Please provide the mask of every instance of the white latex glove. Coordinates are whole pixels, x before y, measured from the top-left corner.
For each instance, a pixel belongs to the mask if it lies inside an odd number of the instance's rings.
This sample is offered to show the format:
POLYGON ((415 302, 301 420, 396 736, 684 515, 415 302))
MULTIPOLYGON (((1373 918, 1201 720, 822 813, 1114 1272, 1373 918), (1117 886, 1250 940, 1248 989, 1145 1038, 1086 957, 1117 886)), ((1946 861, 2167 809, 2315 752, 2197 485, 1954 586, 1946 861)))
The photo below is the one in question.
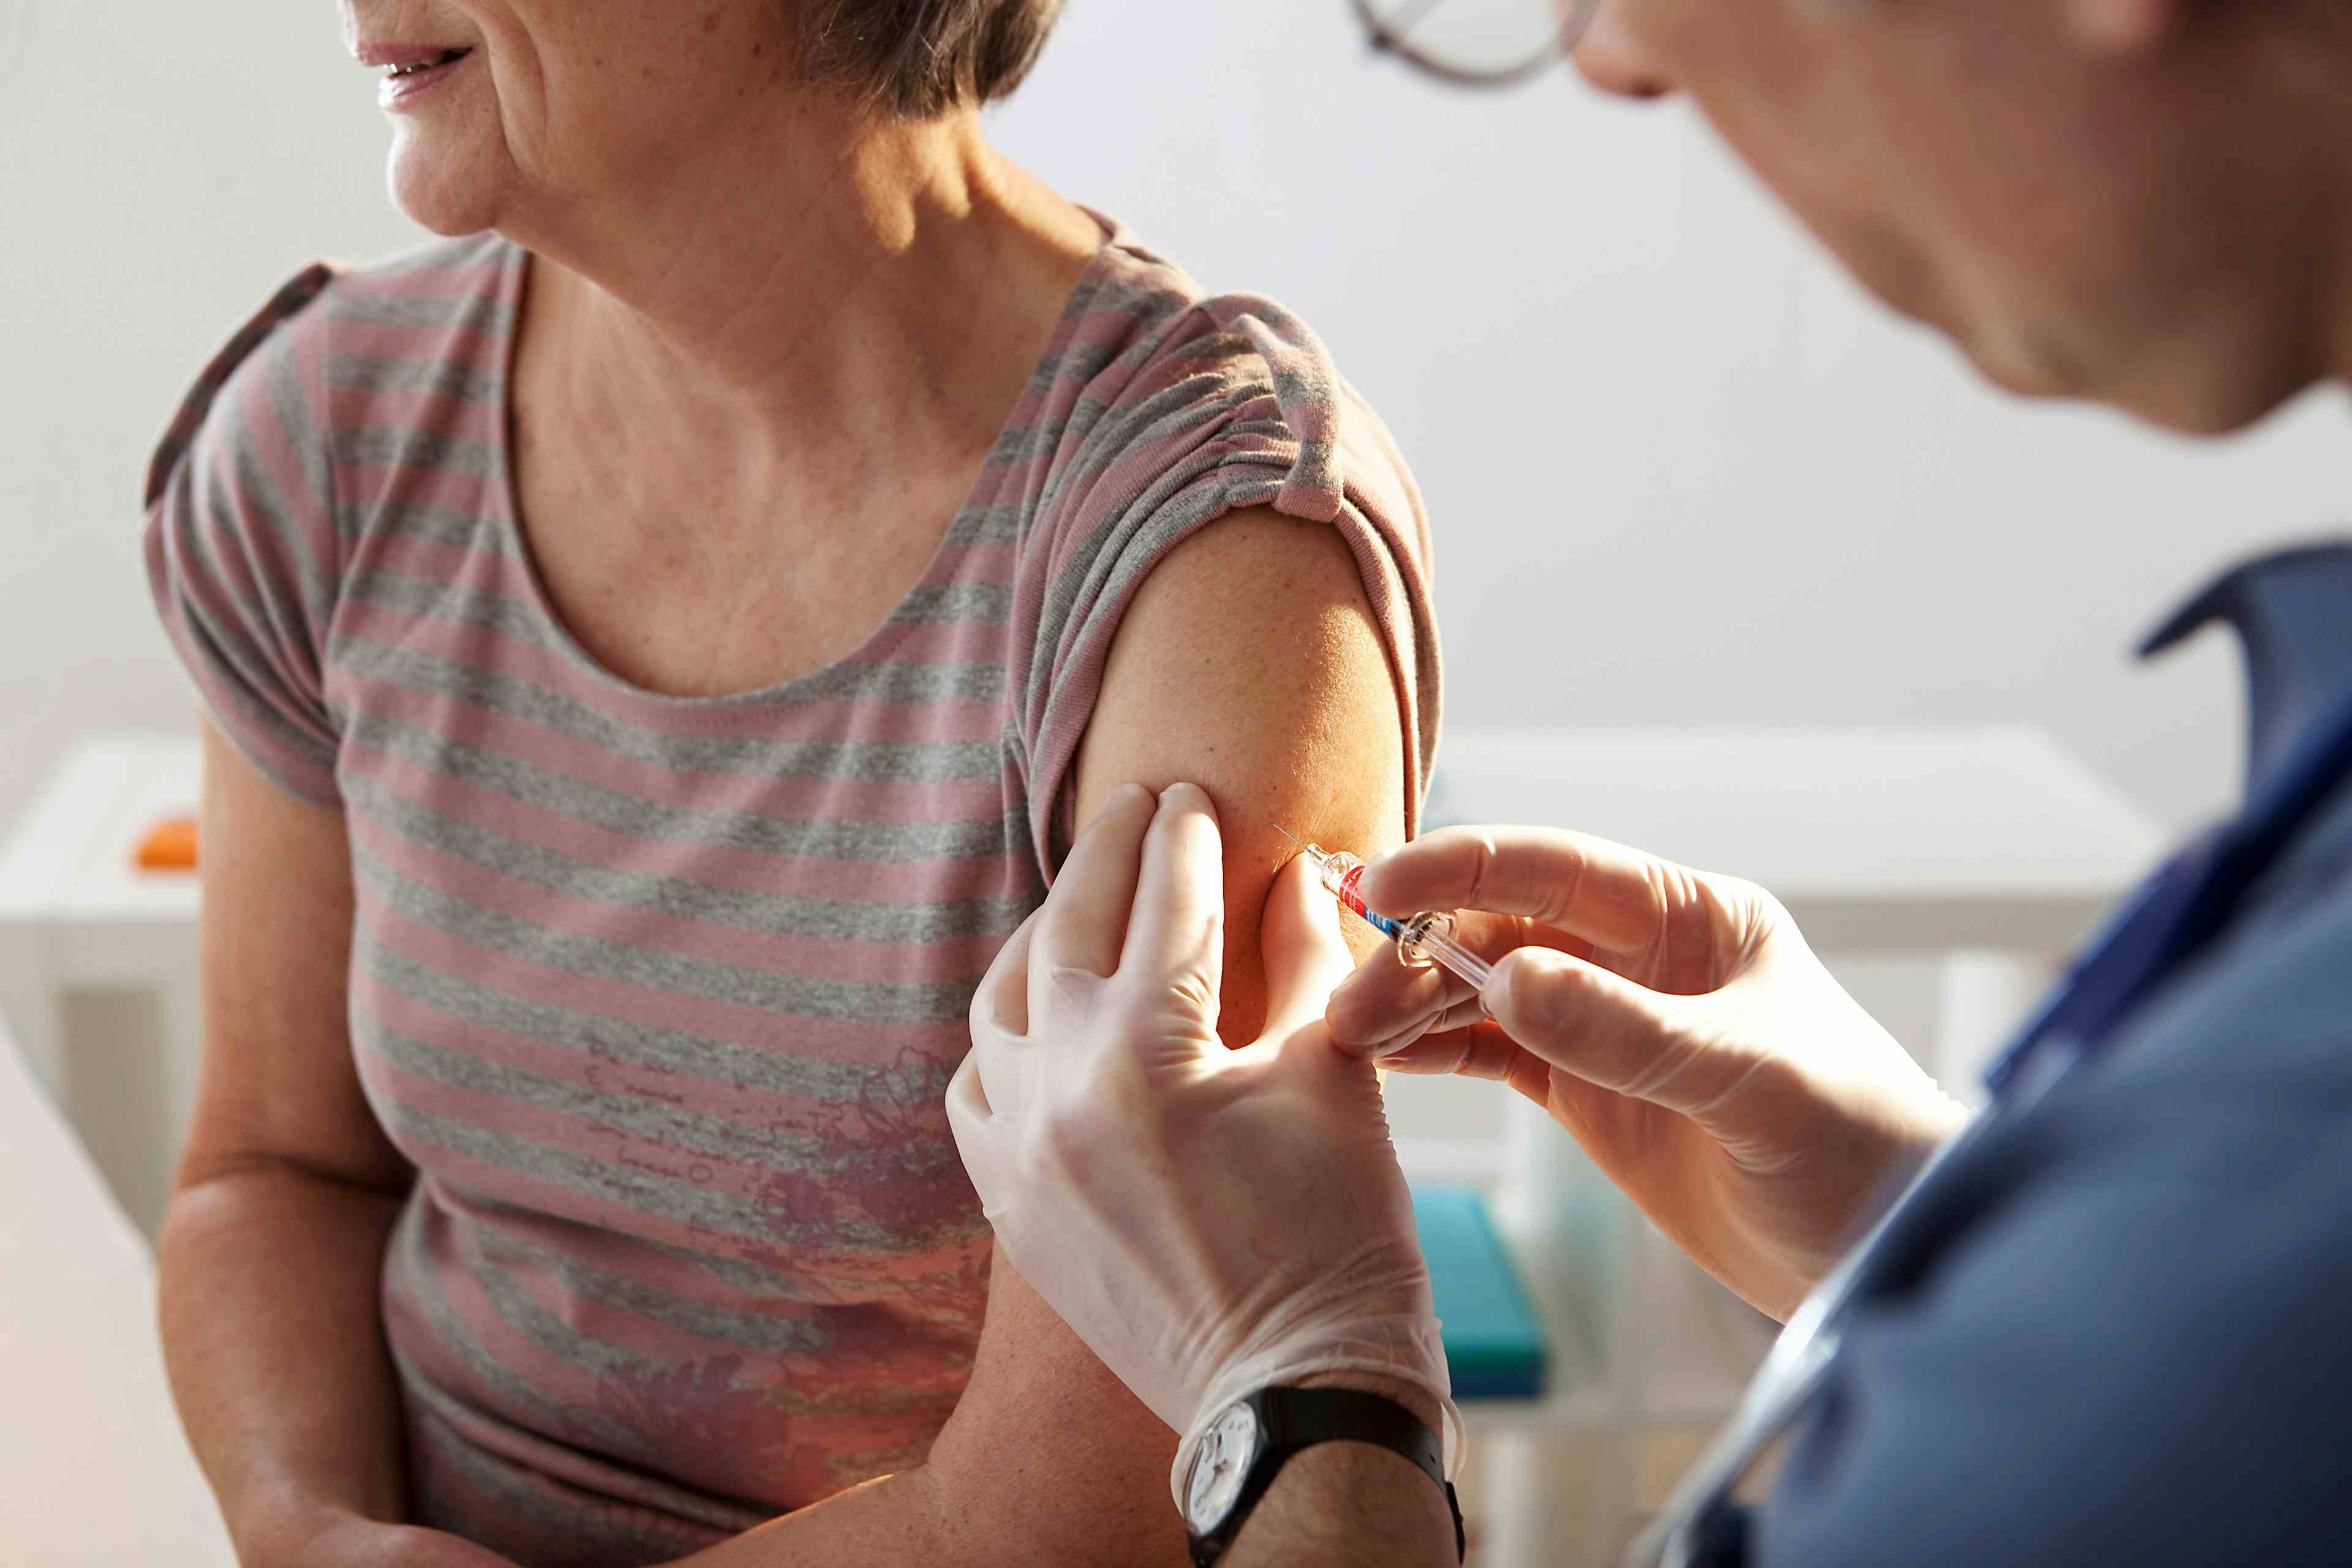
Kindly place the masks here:
POLYGON ((1337 1044, 1395 1070, 1502 1079, 1543 1106, 1662 1229, 1713 1275, 1763 1310, 1784 1319, 1850 1243, 1870 1200, 1958 1129, 1967 1116, 1824 970, 1777 900, 1752 883, 1693 870, 1612 843, 1557 828, 1462 827, 1437 831, 1369 865, 1357 889, 1370 907, 1398 918, 1424 910, 1458 910, 1457 936, 1495 963, 1482 994, 1441 969, 1405 969, 1389 953, 1375 954, 1332 995, 1328 1015, 1337 1044))
POLYGON ((1260 1387, 1339 1372, 1425 1391, 1442 1411, 1448 1474, 1456 1463, 1460 1434, 1426 1271, 1373 1068, 1331 1048, 1322 1016, 1328 990, 1352 965, 1331 905, 1299 860, 1279 875, 1264 914, 1268 1023, 1254 1045, 1228 1051, 1217 1035, 1223 926, 1221 840, 1207 795, 1181 784, 1158 799, 1135 785, 1117 793, 1075 845, 1048 900, 1004 946, 971 1005, 972 1049, 948 1089, 949 1121, 1000 1245, 1017 1269, 1106 1364, 1184 1439, 1171 1480, 1181 1509, 1182 1468, 1202 1428, 1231 1401, 1260 1387))

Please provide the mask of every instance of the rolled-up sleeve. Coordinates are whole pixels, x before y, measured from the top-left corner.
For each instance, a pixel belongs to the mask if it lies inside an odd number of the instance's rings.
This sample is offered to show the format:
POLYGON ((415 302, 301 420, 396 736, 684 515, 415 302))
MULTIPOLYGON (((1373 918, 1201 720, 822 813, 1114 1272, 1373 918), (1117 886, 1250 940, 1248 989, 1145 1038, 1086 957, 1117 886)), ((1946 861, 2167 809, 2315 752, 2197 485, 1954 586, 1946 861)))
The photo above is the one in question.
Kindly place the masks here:
POLYGON ((1136 354, 1116 362, 1084 387, 1085 434, 1073 439, 1016 560, 1013 677, 1019 695, 1019 741, 1029 763, 1030 833, 1049 881, 1055 868, 1052 850, 1075 830, 1072 776, 1120 623, 1151 572, 1178 546, 1232 510, 1262 506, 1334 528, 1352 553, 1397 693, 1409 827, 1415 822, 1435 751, 1442 681, 1430 588, 1430 537, 1420 495, 1385 426, 1342 380, 1313 331, 1275 302, 1252 295, 1221 295, 1201 301, 1136 354))

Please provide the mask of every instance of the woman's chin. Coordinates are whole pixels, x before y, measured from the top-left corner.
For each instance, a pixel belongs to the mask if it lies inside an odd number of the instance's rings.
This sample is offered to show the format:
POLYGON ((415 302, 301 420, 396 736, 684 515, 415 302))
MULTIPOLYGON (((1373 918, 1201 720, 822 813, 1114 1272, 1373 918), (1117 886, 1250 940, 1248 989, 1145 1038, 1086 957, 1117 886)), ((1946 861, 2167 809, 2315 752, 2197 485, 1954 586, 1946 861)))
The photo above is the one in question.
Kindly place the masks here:
POLYGON ((450 237, 474 234, 495 226, 494 181, 480 172, 468 170, 411 144, 411 133, 397 130, 387 164, 387 188, 394 206, 413 222, 436 234, 450 237))

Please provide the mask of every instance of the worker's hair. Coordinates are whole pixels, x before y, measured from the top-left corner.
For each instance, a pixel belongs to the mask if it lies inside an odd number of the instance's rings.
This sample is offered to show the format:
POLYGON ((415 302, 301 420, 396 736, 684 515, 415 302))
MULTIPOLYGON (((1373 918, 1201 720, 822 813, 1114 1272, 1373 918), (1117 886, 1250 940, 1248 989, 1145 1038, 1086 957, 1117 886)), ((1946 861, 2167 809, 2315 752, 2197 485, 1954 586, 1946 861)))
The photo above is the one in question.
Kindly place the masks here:
POLYGON ((873 109, 907 119, 930 119, 964 104, 981 104, 1008 94, 1026 74, 1058 15, 1062 0, 804 0, 804 56, 813 77, 845 86, 873 109))

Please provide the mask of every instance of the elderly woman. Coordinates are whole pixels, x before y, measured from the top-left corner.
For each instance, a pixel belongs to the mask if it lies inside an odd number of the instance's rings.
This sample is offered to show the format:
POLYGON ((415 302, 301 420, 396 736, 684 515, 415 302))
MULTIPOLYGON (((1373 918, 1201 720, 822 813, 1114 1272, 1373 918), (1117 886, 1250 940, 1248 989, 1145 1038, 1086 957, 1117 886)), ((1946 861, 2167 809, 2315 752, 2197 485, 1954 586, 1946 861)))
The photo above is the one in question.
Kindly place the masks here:
POLYGON ((977 977, 1043 892, 1074 827, 1125 782, 1201 778, 1226 805, 1231 925, 1223 1032, 1245 1040, 1264 1013, 1255 915, 1283 849, 1274 825, 1372 848, 1405 834, 1435 724, 1436 680, 1417 497, 1392 447, 1304 327, 1263 299, 1209 295, 1115 225, 1055 195, 983 144, 976 112, 1024 74, 1056 0, 354 0, 345 29, 394 122, 389 184, 404 212, 449 240, 349 273, 313 267, 285 286, 202 376, 150 473, 146 554, 159 610, 206 704, 205 1080, 161 1255, 163 1331, 180 1410, 247 1563, 285 1564, 997 1563, 1181 1562, 1181 1535, 1158 1497, 1174 1440, 992 1254, 940 1108, 977 977))

